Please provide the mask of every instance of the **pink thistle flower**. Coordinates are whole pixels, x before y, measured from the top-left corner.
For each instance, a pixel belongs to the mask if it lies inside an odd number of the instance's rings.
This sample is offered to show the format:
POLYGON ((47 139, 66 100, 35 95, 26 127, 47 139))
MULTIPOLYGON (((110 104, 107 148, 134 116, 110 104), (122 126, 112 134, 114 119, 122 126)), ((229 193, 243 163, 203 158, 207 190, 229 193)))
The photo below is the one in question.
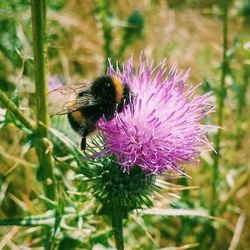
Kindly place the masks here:
POLYGON ((195 92, 199 85, 195 87, 186 87, 186 81, 189 75, 189 71, 183 74, 177 72, 176 66, 173 66, 166 75, 167 70, 165 61, 155 67, 147 61, 140 61, 136 71, 134 71, 133 64, 132 56, 123 67, 122 73, 117 66, 114 70, 111 60, 109 62, 108 75, 120 77, 119 78, 129 86, 134 98, 124 109, 121 113, 116 113, 114 118, 108 122, 105 118, 100 119, 97 126, 100 131, 104 133, 105 150, 111 154, 115 154, 119 163, 128 173, 133 166, 138 166, 147 173, 155 174, 159 174, 172 169, 182 172, 181 168, 185 164, 198 161, 198 156, 205 148, 211 150, 212 148, 206 137, 206 126, 200 124, 201 120, 208 114, 214 111, 214 107, 209 102, 211 92, 201 96, 194 96, 195 92))
POLYGON ((55 89, 59 88, 63 86, 62 82, 59 77, 55 76, 50 76, 48 79, 48 90, 51 91, 55 89))

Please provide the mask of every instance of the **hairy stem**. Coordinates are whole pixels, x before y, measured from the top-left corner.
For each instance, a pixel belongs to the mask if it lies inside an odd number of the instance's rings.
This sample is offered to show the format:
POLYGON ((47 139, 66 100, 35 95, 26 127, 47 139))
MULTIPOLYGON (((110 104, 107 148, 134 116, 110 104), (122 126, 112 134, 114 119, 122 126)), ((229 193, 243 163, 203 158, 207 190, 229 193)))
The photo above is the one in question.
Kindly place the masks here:
MULTIPOLYGON (((222 68, 221 81, 218 96, 218 112, 217 110, 218 117, 218 126, 223 127, 224 109, 225 91, 226 93, 225 84, 226 76, 228 72, 229 64, 227 55, 228 43, 227 39, 228 31, 228 4, 229 6, 228 0, 224 0, 223 5, 223 55, 222 68)), ((214 161, 213 165, 212 182, 212 198, 210 211, 211 215, 215 215, 216 206, 218 199, 218 189, 217 191, 219 176, 219 172, 218 168, 220 156, 221 156, 221 152, 220 151, 221 147, 220 143, 221 143, 222 130, 220 128, 215 138, 215 149, 217 153, 213 154, 214 161)))
POLYGON ((116 201, 118 202, 113 202, 112 207, 113 205, 113 209, 111 217, 112 221, 112 226, 115 242, 117 250, 124 250, 124 246, 123 231, 122 223, 123 215, 122 209, 118 200, 116 201))
MULTIPOLYGON (((31 0, 32 20, 33 40, 34 56, 35 78, 36 93, 37 119, 37 137, 41 142, 44 138, 48 137, 48 129, 46 128, 49 124, 49 119, 47 109, 47 88, 45 60, 45 52, 46 44, 45 46, 46 32, 46 0, 31 0), (46 126, 41 126, 40 123, 41 122, 46 125, 46 126)), ((55 199, 55 189, 52 158, 50 153, 46 153, 46 146, 42 143, 36 147, 36 150, 39 158, 41 178, 44 184, 45 192, 47 197, 53 200, 55 199)))

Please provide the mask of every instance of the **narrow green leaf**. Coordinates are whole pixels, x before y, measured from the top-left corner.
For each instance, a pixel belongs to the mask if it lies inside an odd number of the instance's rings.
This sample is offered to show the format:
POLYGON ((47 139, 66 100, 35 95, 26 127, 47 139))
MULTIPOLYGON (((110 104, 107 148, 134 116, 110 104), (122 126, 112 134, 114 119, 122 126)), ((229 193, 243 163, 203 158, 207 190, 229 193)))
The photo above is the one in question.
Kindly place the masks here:
POLYGON ((154 209, 150 209, 144 210, 142 211, 143 215, 152 215, 169 216, 187 216, 202 217, 211 218, 211 216, 209 216, 208 211, 204 210, 200 210, 182 209, 164 209, 152 208, 154 209))
POLYGON ((18 226, 26 226, 30 227, 35 226, 40 226, 44 225, 51 226, 53 225, 55 220, 54 215, 54 214, 51 210, 44 215, 35 216, 31 216, 20 218, 12 218, 1 220, 0 221, 0 225, 3 226, 17 225, 18 226))

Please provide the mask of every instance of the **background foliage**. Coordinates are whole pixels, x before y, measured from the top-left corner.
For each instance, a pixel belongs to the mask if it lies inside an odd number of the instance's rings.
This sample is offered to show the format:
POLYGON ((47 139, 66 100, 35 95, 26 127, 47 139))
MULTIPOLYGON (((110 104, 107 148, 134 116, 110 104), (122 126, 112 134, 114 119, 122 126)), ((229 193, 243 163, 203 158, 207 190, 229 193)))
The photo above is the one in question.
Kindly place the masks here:
MULTIPOLYGON (((250 170, 248 153, 249 149, 249 118, 250 36, 250 4, 248 0, 221 1, 169 0, 134 1, 126 0, 113 1, 95 0, 77 1, 54 0, 48 1, 47 20, 47 67, 49 80, 67 83, 79 82, 83 79, 92 79, 98 74, 105 71, 108 56, 123 63, 133 53, 136 61, 142 50, 149 59, 155 59, 156 64, 166 58, 170 66, 175 62, 184 70, 191 68, 190 84, 204 82, 202 92, 213 91, 218 107, 220 99, 224 101, 218 170, 218 174, 213 176, 214 154, 203 154, 200 165, 187 167, 186 171, 193 179, 179 178, 169 182, 195 188, 183 191, 175 189, 170 197, 171 188, 161 193, 162 197, 156 201, 156 207, 164 209, 157 212, 140 217, 136 214, 131 215, 125 226, 125 240, 127 249, 186 249, 249 249, 250 212, 249 182, 250 170), (179 216, 177 210, 167 209, 186 209, 186 211, 204 211, 218 218, 197 216, 179 216), (228 29, 226 33, 228 40, 227 49, 223 43, 223 25, 228 22, 228 29), (211 213, 212 202, 215 197, 211 191, 216 182, 216 192, 215 212, 211 213), (223 69, 225 74, 225 87, 221 88, 221 77, 223 69), (228 20, 222 15, 228 1, 228 20), (223 49, 226 53, 226 65, 223 56, 223 49)), ((54 246, 60 249, 107 249, 113 246, 111 232, 105 220, 96 214, 98 207, 91 195, 82 173, 89 177, 88 166, 85 166, 77 147, 78 137, 68 129, 68 125, 64 117, 52 117, 51 126, 57 130, 52 130, 53 150, 57 183, 57 200, 52 202, 43 195, 43 188, 39 180, 41 175, 34 147, 37 139, 1 105, 0 110, 0 223, 9 225, 0 227, 0 249, 19 249, 19 245, 41 250, 46 240, 46 228, 49 226, 54 237, 54 246), (25 222, 27 227, 16 226, 22 223, 15 218, 37 216, 25 222), (64 223, 60 229, 56 226, 62 219, 64 223), (58 130, 68 137, 58 135, 58 130)), ((1 0, 0 5, 0 89, 4 91, 26 116, 35 119, 34 64, 33 56, 30 2, 25 0, 1 0)), ((214 115, 204 122, 218 124, 218 117, 214 115)))

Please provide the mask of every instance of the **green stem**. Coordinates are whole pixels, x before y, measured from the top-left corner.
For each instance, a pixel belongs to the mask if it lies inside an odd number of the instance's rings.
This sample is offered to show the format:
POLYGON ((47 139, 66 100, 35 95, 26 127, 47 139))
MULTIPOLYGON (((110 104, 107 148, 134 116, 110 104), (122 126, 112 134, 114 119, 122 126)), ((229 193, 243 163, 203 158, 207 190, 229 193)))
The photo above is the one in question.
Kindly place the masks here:
POLYGON ((112 221, 112 227, 114 235, 115 241, 116 246, 117 250, 124 250, 124 246, 123 231, 122 223, 123 217, 123 211, 120 205, 119 201, 115 202, 113 202, 113 209, 111 217, 112 221))
POLYGON ((220 212, 220 213, 224 211, 227 205, 232 198, 236 196, 234 195, 249 181, 250 175, 250 167, 245 173, 240 176, 236 182, 235 186, 229 191, 226 197, 220 204, 219 209, 218 207, 218 212, 220 212))
POLYGON ((250 73, 250 66, 246 64, 243 67, 243 81, 242 85, 239 86, 239 89, 237 97, 237 111, 236 130, 236 148, 238 151, 241 147, 241 140, 244 134, 244 131, 242 125, 244 121, 243 117, 244 111, 244 109, 246 105, 246 96, 249 83, 250 73))
POLYGON ((26 118, 11 99, 9 99, 7 95, 1 90, 0 91, 0 100, 5 107, 23 124, 26 128, 32 131, 35 131, 35 127, 30 120, 26 118))
POLYGON ((111 12, 110 13, 109 8, 110 4, 109 1, 103 0, 94 0, 94 2, 96 6, 96 14, 97 20, 101 25, 104 43, 103 45, 104 59, 104 72, 106 72, 108 66, 108 62, 107 58, 111 58, 113 57, 112 46, 113 39, 112 32, 112 26, 110 22, 111 12))
MULTIPOLYGON (((227 39, 228 29, 228 4, 229 6, 228 0, 224 0, 223 7, 223 56, 222 67, 221 82, 219 90, 218 101, 218 108, 217 112, 218 116, 218 126, 223 127, 224 109, 224 104, 226 88, 225 87, 225 81, 228 70, 229 64, 227 55, 228 43, 227 39)), ((218 168, 220 156, 221 156, 220 147, 222 132, 220 128, 215 138, 215 149, 217 153, 213 154, 214 162, 213 166, 212 181, 212 199, 211 203, 210 214, 213 215, 215 214, 216 206, 218 199, 218 192, 217 190, 219 177, 219 173, 218 168)))
MULTIPOLYGON (((48 91, 47 88, 45 60, 45 55, 46 23, 46 0, 31 0, 32 20, 33 39, 34 57, 35 77, 36 95, 37 117, 37 137, 41 140, 48 137, 48 129, 46 128, 49 124, 49 118, 47 110, 47 95, 48 91), (41 126, 40 123, 41 122, 46 125, 46 126, 41 126)), ((40 164, 41 171, 39 172, 43 175, 41 177, 44 184, 45 192, 47 197, 54 201, 55 197, 55 189, 52 158, 50 153, 46 153, 46 147, 43 143, 36 148, 40 164)))

